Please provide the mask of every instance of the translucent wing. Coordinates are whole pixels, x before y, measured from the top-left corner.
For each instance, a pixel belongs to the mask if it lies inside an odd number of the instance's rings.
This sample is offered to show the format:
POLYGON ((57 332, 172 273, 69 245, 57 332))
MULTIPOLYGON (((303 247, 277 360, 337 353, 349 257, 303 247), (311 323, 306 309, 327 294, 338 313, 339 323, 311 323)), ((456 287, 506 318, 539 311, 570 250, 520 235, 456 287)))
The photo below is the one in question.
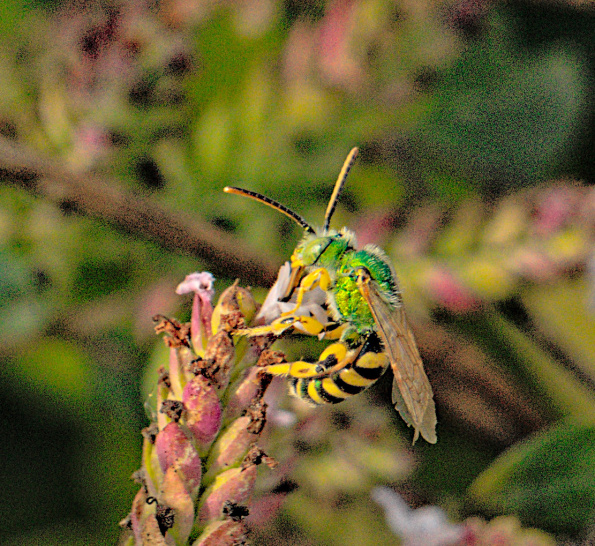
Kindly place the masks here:
POLYGON ((394 374, 392 401, 406 423, 415 428, 414 443, 420 434, 430 443, 437 443, 435 428, 437 422, 431 386, 424 369, 413 334, 407 323, 403 306, 392 307, 383 299, 374 282, 367 271, 363 269, 358 274, 358 286, 372 313, 394 374))

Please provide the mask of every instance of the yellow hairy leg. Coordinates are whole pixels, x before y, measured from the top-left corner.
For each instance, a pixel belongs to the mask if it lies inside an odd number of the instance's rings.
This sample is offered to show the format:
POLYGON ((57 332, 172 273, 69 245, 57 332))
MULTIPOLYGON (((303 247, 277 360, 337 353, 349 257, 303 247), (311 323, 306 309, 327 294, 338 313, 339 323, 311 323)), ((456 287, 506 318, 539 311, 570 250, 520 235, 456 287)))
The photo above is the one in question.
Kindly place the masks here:
POLYGON ((235 330, 234 334, 250 337, 260 336, 269 334, 273 334, 277 336, 281 336, 286 331, 291 328, 294 328, 300 332, 310 335, 319 335, 325 328, 318 320, 313 317, 305 316, 298 316, 293 315, 289 316, 283 316, 277 319, 270 324, 265 326, 235 330))
POLYGON ((295 311, 301 307, 304 296, 306 292, 313 290, 318 287, 325 292, 327 292, 331 285, 331 279, 327 270, 323 268, 319 268, 312 271, 302 279, 298 289, 294 308, 282 314, 282 316, 287 316, 292 315, 295 311))
POLYGON ((314 377, 319 374, 316 363, 310 363, 302 361, 295 361, 295 362, 271 365, 264 368, 266 372, 272 375, 283 376, 290 376, 300 378, 305 378, 314 377))
POLYGON ((347 355, 347 346, 343 343, 334 343, 326 348, 321 354, 319 358, 320 361, 325 361, 329 356, 334 355, 339 363, 340 362, 343 361, 347 355))
POLYGON ((348 350, 344 343, 334 343, 325 349, 321 354, 317 362, 311 363, 303 361, 271 365, 264 368, 266 372, 272 375, 289 376, 296 378, 312 378, 323 377, 340 370, 353 361, 353 357, 347 359, 348 350), (328 368, 324 368, 324 363, 332 356, 334 356, 334 365, 328 368))

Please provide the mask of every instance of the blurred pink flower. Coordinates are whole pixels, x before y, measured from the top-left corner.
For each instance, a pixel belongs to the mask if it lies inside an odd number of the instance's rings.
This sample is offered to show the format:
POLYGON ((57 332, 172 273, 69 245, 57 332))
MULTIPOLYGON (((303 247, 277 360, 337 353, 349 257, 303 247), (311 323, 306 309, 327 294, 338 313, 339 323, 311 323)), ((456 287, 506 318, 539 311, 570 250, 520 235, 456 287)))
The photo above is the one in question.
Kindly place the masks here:
POLYGON ((208 272, 196 272, 188 275, 185 278, 176 288, 176 293, 180 295, 194 292, 194 296, 191 320, 191 337, 193 346, 197 352, 205 349, 208 338, 210 337, 211 320, 213 309, 211 301, 214 294, 214 278, 212 274, 208 272))
POLYGON ((480 300, 475 297, 449 270, 442 268, 435 268, 427 273, 426 282, 427 289, 433 299, 440 305, 454 312, 468 312, 480 308, 480 300))

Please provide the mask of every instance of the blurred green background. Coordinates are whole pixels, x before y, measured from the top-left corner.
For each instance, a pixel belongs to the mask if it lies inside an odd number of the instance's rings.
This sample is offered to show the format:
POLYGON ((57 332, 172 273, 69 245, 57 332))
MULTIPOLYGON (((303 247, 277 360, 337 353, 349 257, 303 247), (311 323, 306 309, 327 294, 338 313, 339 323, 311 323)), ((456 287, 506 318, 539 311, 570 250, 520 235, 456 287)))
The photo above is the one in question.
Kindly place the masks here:
MULTIPOLYGON (((595 500, 595 206, 594 57, 595 13, 590 2, 572 1, 254 0, 219 2, 204 0, 116 1, 5 0, 0 6, 0 396, 4 439, 0 444, 1 544, 115 544, 137 487, 128 477, 140 465, 141 428, 148 424, 143 405, 165 351, 151 329, 156 312, 187 319, 190 301, 175 296, 174 287, 191 271, 209 270, 216 275, 219 292, 238 278, 261 298, 302 234, 288 219, 252 201, 221 193, 224 185, 239 185, 271 196, 315 223, 321 221, 335 178, 351 146, 361 150, 332 223, 356 230, 360 244, 377 243, 393 258, 438 406, 438 445, 410 444, 411 435, 390 406, 390 376, 366 394, 335 407, 311 411, 288 397, 281 381, 272 396, 267 451, 282 463, 275 471, 264 469, 249 523, 255 544, 344 545, 391 544, 397 541, 369 493, 375 484, 393 486, 411 507, 438 505, 453 524, 508 514, 526 528, 537 528, 570 545, 592 541, 595 500)), ((295 339, 280 344, 289 356, 315 356, 321 347, 295 339)))

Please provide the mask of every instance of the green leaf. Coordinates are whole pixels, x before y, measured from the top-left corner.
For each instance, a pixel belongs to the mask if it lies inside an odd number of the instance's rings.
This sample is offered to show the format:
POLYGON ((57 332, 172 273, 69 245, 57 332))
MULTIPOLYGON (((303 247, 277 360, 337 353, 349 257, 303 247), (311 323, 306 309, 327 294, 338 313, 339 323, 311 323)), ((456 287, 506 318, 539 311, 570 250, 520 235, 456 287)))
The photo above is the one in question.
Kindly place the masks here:
MULTIPOLYGON (((555 173, 561 159, 580 130, 586 107, 586 90, 580 58, 568 47, 559 46, 533 54, 519 49, 512 36, 510 21, 494 15, 486 38, 469 47, 463 56, 444 73, 438 91, 434 110, 423 125, 422 134, 430 155, 435 155, 439 165, 480 182, 502 185, 518 185, 529 182, 538 182, 555 173)), ((437 165, 431 165, 430 169, 435 170, 437 165)))
POLYGON ((534 286, 528 287, 522 294, 523 302, 544 333, 570 356, 574 365, 594 382, 595 380, 595 318, 592 310, 588 308, 589 284, 588 279, 561 280, 555 285, 534 286))
POLYGON ((513 324, 497 313, 491 313, 490 318, 490 324, 506 339, 506 343, 521 358, 520 362, 526 372, 547 395, 557 407, 576 422, 588 425, 595 423, 595 397, 592 391, 572 373, 549 355, 532 339, 513 324))
POLYGON ((575 534, 583 531, 595 515, 595 427, 563 424, 553 429, 540 433, 528 441, 513 447, 501 456, 474 481, 468 493, 481 507, 490 511, 517 515, 526 523, 558 533, 575 534))

